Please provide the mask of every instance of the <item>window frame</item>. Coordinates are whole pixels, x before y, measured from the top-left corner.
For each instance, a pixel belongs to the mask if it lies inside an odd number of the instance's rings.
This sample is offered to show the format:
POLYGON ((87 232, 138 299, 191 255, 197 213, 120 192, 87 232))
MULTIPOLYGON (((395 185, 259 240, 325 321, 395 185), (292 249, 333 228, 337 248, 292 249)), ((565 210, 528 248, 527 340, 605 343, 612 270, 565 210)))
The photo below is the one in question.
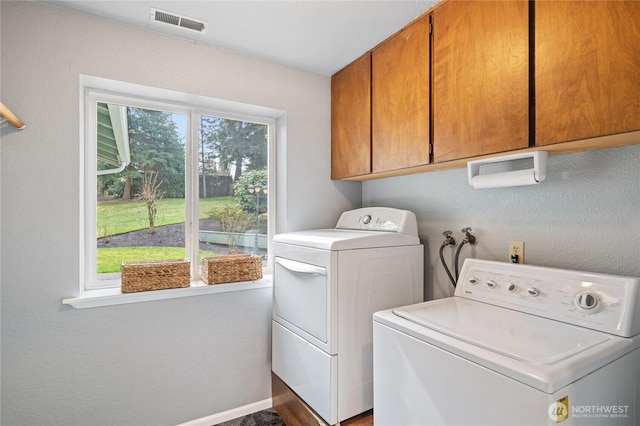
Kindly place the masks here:
POLYGON ((268 214, 268 238, 267 261, 263 271, 264 276, 272 272, 272 238, 275 231, 276 193, 275 188, 276 118, 284 112, 269 108, 195 95, 87 76, 81 76, 80 94, 81 136, 80 199, 80 297, 106 293, 112 294, 114 290, 120 291, 120 279, 98 280, 96 260, 97 256, 97 204, 97 133, 96 106, 98 102, 104 102, 182 114, 186 115, 185 150, 185 238, 186 257, 191 263, 191 287, 203 287, 200 277, 198 253, 199 241, 198 224, 199 180, 198 169, 199 137, 197 124, 200 116, 211 116, 268 125, 268 164, 267 169, 269 188, 267 196, 268 214))

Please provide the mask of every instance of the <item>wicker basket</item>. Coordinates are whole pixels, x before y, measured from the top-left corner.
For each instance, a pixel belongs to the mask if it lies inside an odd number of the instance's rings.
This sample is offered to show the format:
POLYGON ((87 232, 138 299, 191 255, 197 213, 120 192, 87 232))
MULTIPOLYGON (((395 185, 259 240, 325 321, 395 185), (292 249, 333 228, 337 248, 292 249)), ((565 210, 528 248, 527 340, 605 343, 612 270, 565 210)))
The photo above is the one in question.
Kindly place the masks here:
POLYGON ((128 293, 164 289, 190 287, 190 262, 183 259, 177 259, 175 260, 141 261, 137 262, 123 262, 121 266, 121 289, 122 293, 128 293))
POLYGON ((240 254, 236 255, 225 255, 210 257, 202 257, 201 272, 202 280, 208 284, 215 284, 246 281, 254 281, 262 278, 262 259, 258 256, 247 254, 240 254))

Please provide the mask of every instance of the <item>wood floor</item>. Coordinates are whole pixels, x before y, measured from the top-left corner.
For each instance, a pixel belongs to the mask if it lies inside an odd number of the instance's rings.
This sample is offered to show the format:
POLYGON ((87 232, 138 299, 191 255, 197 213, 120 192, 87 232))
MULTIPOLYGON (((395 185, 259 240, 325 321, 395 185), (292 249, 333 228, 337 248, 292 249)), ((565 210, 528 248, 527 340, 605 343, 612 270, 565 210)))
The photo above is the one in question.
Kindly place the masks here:
MULTIPOLYGON (((273 408, 278 414, 287 426, 329 426, 318 416, 276 375, 272 373, 272 397, 273 408)), ((345 426, 373 426, 373 415, 372 410, 341 422, 340 425, 345 426)))
POLYGON ((362 414, 351 418, 342 422, 341 421, 341 425, 346 426, 373 426, 373 414, 372 410, 369 411, 362 414))

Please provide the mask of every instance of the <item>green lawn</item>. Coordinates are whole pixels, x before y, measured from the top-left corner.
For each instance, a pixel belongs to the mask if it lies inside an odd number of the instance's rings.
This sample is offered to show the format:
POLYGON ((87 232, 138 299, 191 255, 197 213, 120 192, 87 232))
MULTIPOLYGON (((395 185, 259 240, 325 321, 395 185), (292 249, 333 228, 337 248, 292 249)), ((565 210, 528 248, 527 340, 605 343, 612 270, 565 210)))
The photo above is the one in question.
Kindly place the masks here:
POLYGON ((178 247, 117 247, 113 248, 97 248, 97 273, 103 273, 118 272, 122 262, 148 260, 184 259, 185 255, 185 249, 178 247))
MULTIPOLYGON (((146 204, 142 201, 127 201, 116 200, 112 201, 97 202, 97 233, 98 238, 108 235, 114 235, 137 230, 147 229, 148 225, 146 204)), ((114 247, 112 248, 97 248, 97 273, 120 272, 121 262, 147 260, 180 259, 185 258, 185 249, 180 247, 114 247)), ((168 198, 160 201, 158 207, 155 226, 159 226, 185 222, 184 199, 168 198)), ((199 217, 203 219, 208 218, 211 210, 215 207, 235 204, 235 197, 224 197, 201 199, 199 203, 199 217)), ((201 252, 200 257, 208 253, 201 252)))
MULTIPOLYGON (((148 228, 147 208, 144 201, 128 201, 115 200, 97 202, 97 232, 98 238, 109 235, 114 235, 148 228)), ((184 199, 178 198, 167 198, 159 201, 156 217, 155 226, 159 226, 184 222, 185 214, 184 199)), ((199 203, 199 215, 200 219, 208 218, 210 211, 215 207, 229 204, 235 205, 235 197, 228 197, 222 197, 201 199, 199 203)))
MULTIPOLYGON (((112 248, 97 248, 97 270, 98 274, 105 273, 119 272, 121 267, 121 263, 125 262, 145 260, 154 260, 185 259, 185 249, 178 247, 116 247, 112 248)), ((198 259, 204 256, 211 256, 214 254, 203 251, 199 251, 198 259)))

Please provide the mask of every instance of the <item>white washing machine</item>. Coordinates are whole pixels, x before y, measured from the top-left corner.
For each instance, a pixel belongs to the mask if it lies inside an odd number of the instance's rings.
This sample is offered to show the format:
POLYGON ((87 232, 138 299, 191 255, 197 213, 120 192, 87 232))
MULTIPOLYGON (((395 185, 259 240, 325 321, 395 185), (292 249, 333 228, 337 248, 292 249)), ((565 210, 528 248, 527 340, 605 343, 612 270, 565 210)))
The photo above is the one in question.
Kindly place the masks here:
POLYGON ((332 425, 373 408, 372 317, 375 311, 423 301, 423 247, 418 239, 416 216, 410 211, 386 208, 363 208, 343 213, 335 228, 277 234, 273 240, 274 263, 272 351, 272 371, 326 422, 332 425))
POLYGON ((640 425, 640 279, 471 259, 466 259, 453 297, 377 312, 374 316, 374 420, 376 425, 527 425, 640 425))

